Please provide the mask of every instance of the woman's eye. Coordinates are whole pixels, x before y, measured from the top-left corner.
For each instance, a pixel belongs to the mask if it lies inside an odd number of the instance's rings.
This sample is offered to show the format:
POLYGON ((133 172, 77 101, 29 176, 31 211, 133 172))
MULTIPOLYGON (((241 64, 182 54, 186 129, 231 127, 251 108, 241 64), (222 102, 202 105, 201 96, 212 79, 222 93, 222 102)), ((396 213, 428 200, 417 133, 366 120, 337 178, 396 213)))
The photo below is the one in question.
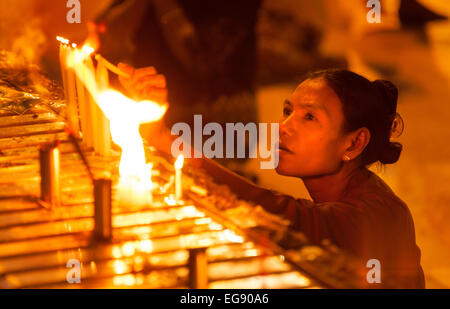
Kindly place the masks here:
POLYGON ((305 115, 305 119, 308 120, 314 120, 315 118, 315 116, 310 113, 306 113, 305 115))
POLYGON ((283 110, 283 114, 286 118, 287 117, 291 114, 292 111, 288 108, 284 108, 283 110))

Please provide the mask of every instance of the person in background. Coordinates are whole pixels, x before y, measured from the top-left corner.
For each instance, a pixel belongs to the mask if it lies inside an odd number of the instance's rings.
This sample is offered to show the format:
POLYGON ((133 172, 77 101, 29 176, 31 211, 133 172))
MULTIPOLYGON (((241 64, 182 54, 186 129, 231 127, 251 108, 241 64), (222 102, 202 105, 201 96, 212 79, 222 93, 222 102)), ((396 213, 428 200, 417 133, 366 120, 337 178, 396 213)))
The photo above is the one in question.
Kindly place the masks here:
MULTIPOLYGON (((193 129, 194 115, 202 115, 203 121, 219 123, 224 129, 227 122, 241 122, 245 125, 250 122, 257 122, 257 109, 255 95, 256 63, 256 38, 255 27, 261 0, 249 0, 245 1, 229 0, 208 1, 198 0, 151 0, 135 36, 135 45, 134 64, 138 67, 154 66, 167 78, 168 98, 171 103, 164 120, 169 127, 178 122, 188 123, 193 129)), ((222 164, 242 174, 244 173, 241 167, 246 159, 225 159, 217 159, 222 164)), ((246 140, 246 153, 252 152, 246 140)))

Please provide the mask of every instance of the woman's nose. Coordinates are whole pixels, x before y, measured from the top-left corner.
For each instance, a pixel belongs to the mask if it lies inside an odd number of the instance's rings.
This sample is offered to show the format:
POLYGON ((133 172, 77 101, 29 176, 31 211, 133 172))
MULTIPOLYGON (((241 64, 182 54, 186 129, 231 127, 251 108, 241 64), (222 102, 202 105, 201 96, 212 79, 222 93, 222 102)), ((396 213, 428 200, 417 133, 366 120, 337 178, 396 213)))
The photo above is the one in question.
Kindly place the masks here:
POLYGON ((284 118, 279 121, 280 136, 287 136, 292 135, 292 129, 290 126, 290 117, 286 117, 288 118, 284 118))

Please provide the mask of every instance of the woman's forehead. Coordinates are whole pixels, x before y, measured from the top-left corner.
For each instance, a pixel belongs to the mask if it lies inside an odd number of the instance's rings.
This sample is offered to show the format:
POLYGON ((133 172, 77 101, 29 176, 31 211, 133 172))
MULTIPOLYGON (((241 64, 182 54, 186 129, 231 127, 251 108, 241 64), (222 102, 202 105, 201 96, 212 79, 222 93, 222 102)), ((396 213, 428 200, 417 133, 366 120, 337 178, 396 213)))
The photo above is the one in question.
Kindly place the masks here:
POLYGON ((331 87, 327 85, 326 81, 320 78, 315 79, 308 79, 302 82, 296 89, 292 95, 290 100, 293 106, 307 107, 324 110, 327 114, 332 114, 342 112, 341 103, 338 97, 331 87))

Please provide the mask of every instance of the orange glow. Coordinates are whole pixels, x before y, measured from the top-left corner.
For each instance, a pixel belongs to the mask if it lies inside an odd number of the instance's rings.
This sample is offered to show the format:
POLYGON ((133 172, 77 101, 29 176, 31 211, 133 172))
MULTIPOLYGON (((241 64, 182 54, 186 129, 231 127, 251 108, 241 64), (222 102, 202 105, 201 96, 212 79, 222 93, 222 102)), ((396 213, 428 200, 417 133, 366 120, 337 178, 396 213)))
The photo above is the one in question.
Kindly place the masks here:
POLYGON ((88 32, 89 32, 88 36, 84 42, 83 41, 83 45, 87 45, 92 46, 93 49, 94 47, 94 50, 98 50, 100 46, 100 41, 94 24, 88 23, 88 32))
POLYGON ((113 260, 113 265, 112 265, 114 273, 117 274, 123 274, 129 271, 128 267, 125 262, 124 262, 120 260, 115 260, 114 262, 113 260))
POLYGON ((147 239, 145 240, 143 240, 139 241, 139 249, 141 252, 150 253, 152 252, 153 248, 153 244, 151 240, 147 239))

